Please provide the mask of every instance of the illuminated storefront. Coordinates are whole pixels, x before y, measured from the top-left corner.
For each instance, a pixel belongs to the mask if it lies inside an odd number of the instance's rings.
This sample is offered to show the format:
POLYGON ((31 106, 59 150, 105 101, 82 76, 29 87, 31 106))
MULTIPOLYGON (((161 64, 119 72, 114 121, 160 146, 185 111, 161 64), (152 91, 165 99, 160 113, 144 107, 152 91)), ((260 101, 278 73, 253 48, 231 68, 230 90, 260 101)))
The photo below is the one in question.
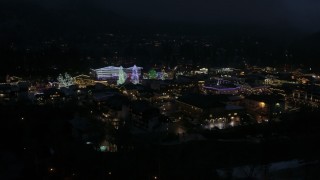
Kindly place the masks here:
MULTIPOLYGON (((92 73, 97 80, 110 80, 108 79, 116 80, 119 78, 119 74, 121 67, 111 66, 107 66, 109 67, 105 67, 97 69, 92 69, 92 73)), ((127 78, 131 78, 133 72, 137 72, 137 74, 140 78, 141 76, 141 70, 143 69, 142 67, 132 66, 133 67, 123 68, 122 68, 125 73, 127 74, 127 78)))

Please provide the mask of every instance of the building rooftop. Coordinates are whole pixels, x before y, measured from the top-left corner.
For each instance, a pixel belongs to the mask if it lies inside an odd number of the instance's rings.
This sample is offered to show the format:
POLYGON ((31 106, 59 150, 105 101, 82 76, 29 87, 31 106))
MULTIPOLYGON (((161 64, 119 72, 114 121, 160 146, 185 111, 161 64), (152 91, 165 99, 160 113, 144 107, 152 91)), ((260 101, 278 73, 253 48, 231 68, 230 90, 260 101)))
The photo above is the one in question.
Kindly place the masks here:
POLYGON ((188 95, 184 95, 179 98, 178 101, 194 106, 199 107, 197 108, 207 109, 212 108, 225 107, 225 105, 226 104, 222 103, 228 101, 228 96, 222 95, 211 95, 193 94, 186 94, 188 95))

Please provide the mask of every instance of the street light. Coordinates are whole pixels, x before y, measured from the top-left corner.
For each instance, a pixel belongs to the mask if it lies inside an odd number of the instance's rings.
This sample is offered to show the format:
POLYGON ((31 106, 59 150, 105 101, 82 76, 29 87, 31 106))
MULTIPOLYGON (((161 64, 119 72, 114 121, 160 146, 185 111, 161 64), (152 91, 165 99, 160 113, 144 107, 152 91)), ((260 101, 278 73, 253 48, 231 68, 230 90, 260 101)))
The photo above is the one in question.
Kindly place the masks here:
POLYGON ((262 109, 263 108, 267 105, 263 102, 260 102, 259 105, 262 109))

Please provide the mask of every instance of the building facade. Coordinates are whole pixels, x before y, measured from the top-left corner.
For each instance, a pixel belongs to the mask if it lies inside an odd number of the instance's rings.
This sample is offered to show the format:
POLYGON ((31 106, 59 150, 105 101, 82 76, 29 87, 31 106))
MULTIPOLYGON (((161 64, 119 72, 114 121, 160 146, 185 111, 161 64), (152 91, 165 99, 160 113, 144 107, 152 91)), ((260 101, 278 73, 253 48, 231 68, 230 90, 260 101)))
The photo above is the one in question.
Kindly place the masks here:
MULTIPOLYGON (((97 69, 93 69, 91 70, 91 74, 98 80, 117 80, 119 77, 119 72, 121 68, 121 65, 120 67, 112 66, 109 66, 105 67, 97 69)), ((129 78, 134 74, 132 74, 135 69, 139 77, 141 77, 141 70, 143 69, 142 67, 132 66, 133 67, 123 68, 122 68, 125 73, 126 73, 127 77, 128 78, 129 78)))

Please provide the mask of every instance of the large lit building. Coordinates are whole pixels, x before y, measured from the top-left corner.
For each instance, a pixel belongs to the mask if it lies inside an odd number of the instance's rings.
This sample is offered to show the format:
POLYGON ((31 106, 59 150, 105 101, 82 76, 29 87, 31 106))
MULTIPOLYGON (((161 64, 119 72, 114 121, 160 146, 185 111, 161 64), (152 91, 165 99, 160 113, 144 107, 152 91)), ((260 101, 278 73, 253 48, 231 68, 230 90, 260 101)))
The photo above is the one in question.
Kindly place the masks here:
MULTIPOLYGON (((97 69, 92 69, 92 75, 98 80, 114 80, 118 79, 119 75, 119 69, 120 71, 121 67, 112 66, 108 66, 106 67, 105 67, 97 69)), ((127 74, 127 78, 130 78, 135 67, 136 67, 139 77, 141 77, 141 70, 143 69, 142 67, 132 66, 133 67, 123 68, 123 71, 127 74)))
POLYGON ((203 87, 209 95, 210 94, 237 94, 240 88, 240 87, 226 80, 220 79, 216 79, 218 80, 213 80, 205 82, 203 86, 203 87))
POLYGON ((79 86, 79 88, 84 88, 90 85, 94 85, 95 83, 95 82, 92 78, 92 77, 85 75, 80 75, 73 77, 73 80, 75 84, 79 86))

